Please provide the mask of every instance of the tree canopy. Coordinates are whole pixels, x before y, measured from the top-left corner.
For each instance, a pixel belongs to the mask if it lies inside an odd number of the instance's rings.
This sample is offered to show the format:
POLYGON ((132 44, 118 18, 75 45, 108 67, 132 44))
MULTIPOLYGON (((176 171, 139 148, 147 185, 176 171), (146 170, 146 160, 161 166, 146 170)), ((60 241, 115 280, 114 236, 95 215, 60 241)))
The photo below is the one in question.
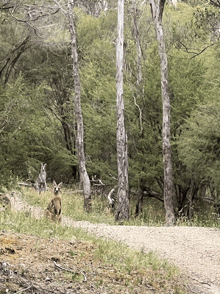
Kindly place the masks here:
MULTIPOLYGON (((79 180, 75 145, 76 133, 76 121, 72 99, 74 92, 72 77, 71 49, 66 19, 61 12, 66 9, 65 1, 42 0, 37 2, 30 0, 20 1, 13 0, 0 4, 0 102, 0 187, 8 186, 16 179, 35 180, 39 171, 41 162, 47 162, 48 179, 70 183, 79 180)), ((208 194, 206 190, 212 191, 212 201, 219 201, 219 121, 219 45, 220 19, 218 2, 200 0, 165 4, 163 21, 169 68, 169 77, 171 108, 171 140, 174 182, 178 211, 187 204, 189 194, 195 188, 194 198, 208 194)), ((128 139, 129 181, 131 198, 135 198, 140 187, 149 196, 155 196, 163 200, 162 115, 160 76, 160 63, 157 50, 154 28, 149 5, 144 1, 126 1, 124 31, 124 85, 125 123, 128 139)), ((116 69, 115 50, 117 34, 117 1, 100 1, 75 1, 74 13, 80 69, 82 108, 84 123, 85 156, 90 179, 95 176, 103 181, 111 189, 117 182, 116 119, 116 88, 115 83, 116 69)))

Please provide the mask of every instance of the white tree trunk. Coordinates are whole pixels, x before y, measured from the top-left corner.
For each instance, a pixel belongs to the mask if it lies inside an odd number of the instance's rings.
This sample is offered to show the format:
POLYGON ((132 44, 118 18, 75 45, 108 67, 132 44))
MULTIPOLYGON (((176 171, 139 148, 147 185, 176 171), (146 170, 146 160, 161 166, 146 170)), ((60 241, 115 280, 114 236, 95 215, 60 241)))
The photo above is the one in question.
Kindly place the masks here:
POLYGON ((142 69, 141 71, 142 65, 142 53, 140 39, 139 31, 138 20, 138 11, 137 7, 136 0, 132 0, 133 17, 134 27, 134 36, 136 44, 137 56, 137 85, 139 85, 141 83, 142 79, 142 69))
POLYGON ((166 212, 166 221, 167 225, 173 225, 175 221, 174 208, 174 191, 172 171, 172 161, 170 139, 170 111, 171 107, 170 102, 168 80, 168 64, 163 31, 162 20, 163 13, 165 2, 167 0, 158 0, 158 3, 155 3, 155 0, 150 0, 150 4, 153 18, 155 24, 156 34, 160 59, 161 73, 161 86, 163 106, 163 131, 162 135, 163 145, 163 151, 164 173, 164 204, 166 212))
POLYGON ((129 208, 128 185, 128 170, 127 147, 127 142, 125 129, 124 122, 124 111, 123 88, 123 55, 124 33, 123 34, 124 27, 124 0, 118 0, 118 32, 116 50, 116 63, 117 69, 116 76, 117 98, 117 151, 118 173, 118 189, 117 198, 118 202, 115 219, 118 220, 122 220, 129 219, 129 208))
POLYGON ((80 175, 80 179, 83 185, 84 199, 84 210, 89 211, 91 207, 91 195, 90 182, 89 177, 87 173, 85 160, 84 147, 84 133, 83 120, 81 108, 81 89, 79 73, 79 67, 77 50, 76 39, 76 34, 74 22, 73 9, 73 2, 70 0, 68 0, 68 7, 67 14, 69 22, 69 28, 71 40, 71 45, 73 65, 73 74, 75 94, 75 114, 77 123, 77 127, 76 146, 78 158, 80 175))

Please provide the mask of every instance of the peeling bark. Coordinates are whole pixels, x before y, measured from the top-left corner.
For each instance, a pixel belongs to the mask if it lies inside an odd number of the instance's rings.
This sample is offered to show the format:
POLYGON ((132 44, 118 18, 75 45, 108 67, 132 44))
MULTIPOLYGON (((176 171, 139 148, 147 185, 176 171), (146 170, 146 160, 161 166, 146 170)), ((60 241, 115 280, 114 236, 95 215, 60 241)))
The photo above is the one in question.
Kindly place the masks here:
POLYGON ((139 85, 141 83, 142 79, 142 52, 140 38, 139 32, 138 17, 138 11, 137 7, 136 2, 135 0, 132 0, 132 6, 133 14, 132 12, 134 27, 134 37, 136 45, 137 55, 137 85, 139 85))
POLYGON ((167 225, 172 225, 175 223, 174 206, 174 190, 172 170, 172 158, 171 154, 170 133, 170 111, 171 109, 169 93, 168 76, 168 64, 166 51, 164 37, 162 22, 163 10, 164 10, 165 0, 159 0, 156 5, 155 0, 150 0, 151 11, 155 26, 156 34, 158 45, 158 49, 160 58, 161 74, 161 86, 163 106, 163 129, 162 133, 163 147, 164 178, 164 204, 166 212, 166 221, 167 225))
POLYGON ((84 209, 89 212, 91 208, 91 191, 90 182, 86 167, 84 149, 84 133, 83 120, 81 108, 81 89, 79 73, 79 68, 77 48, 76 41, 76 34, 74 22, 73 11, 73 2, 70 0, 68 0, 68 9, 67 14, 69 22, 69 28, 71 39, 71 45, 73 65, 73 74, 75 93, 75 113, 77 124, 76 146, 78 158, 80 175, 80 180, 83 186, 84 200, 84 209))
POLYGON ((125 128, 124 121, 124 111, 123 88, 123 50, 124 38, 123 34, 124 24, 124 0, 118 0, 118 31, 116 51, 116 61, 117 69, 116 76, 117 98, 117 151, 118 173, 118 190, 117 197, 118 203, 115 218, 117 220, 129 220, 129 208, 128 185, 128 170, 127 147, 127 141, 125 128))

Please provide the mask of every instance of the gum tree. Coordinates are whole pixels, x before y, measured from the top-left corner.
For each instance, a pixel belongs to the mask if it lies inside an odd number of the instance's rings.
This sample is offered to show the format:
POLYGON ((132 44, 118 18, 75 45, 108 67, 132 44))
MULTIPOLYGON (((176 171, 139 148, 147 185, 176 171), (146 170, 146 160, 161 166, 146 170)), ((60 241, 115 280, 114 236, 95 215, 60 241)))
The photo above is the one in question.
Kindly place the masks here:
POLYGON ((117 69, 116 76, 117 98, 116 103, 117 101, 117 152, 118 174, 118 189, 117 198, 118 202, 115 219, 118 220, 122 220, 129 219, 129 208, 128 185, 128 169, 127 146, 127 141, 125 128, 124 121, 124 111, 123 88, 123 56, 124 34, 123 32, 124 28, 124 0, 118 0, 118 25, 117 32, 116 57, 116 63, 117 69))
POLYGON ((81 108, 81 90, 79 72, 79 66, 77 49, 76 38, 76 34, 74 22, 73 9, 73 2, 70 0, 68 0, 68 6, 67 15, 69 23, 69 28, 71 40, 71 47, 73 67, 73 74, 75 94, 75 113, 77 125, 76 145, 79 165, 80 176, 80 180, 83 186, 84 200, 84 210, 89 211, 91 207, 91 203, 90 182, 89 177, 87 172, 85 160, 84 145, 84 133, 83 120, 81 108))
POLYGON ((162 130, 163 152, 164 174, 164 204, 166 212, 166 221, 167 225, 173 225, 175 221, 174 208, 174 187, 173 183, 172 160, 171 152, 170 135, 171 137, 170 128, 170 112, 171 108, 170 101, 169 89, 168 80, 168 64, 165 44, 162 20, 163 13, 166 0, 158 0, 158 3, 154 0, 150 0, 150 5, 153 19, 155 27, 157 41, 160 60, 161 76, 161 87, 163 107, 163 119, 162 130))

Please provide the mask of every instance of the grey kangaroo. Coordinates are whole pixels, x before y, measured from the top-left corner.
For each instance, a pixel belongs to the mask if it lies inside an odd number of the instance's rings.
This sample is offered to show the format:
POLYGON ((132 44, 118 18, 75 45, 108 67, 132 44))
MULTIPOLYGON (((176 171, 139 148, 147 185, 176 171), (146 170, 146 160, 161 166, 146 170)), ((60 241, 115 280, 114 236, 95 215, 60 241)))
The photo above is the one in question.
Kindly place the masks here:
POLYGON ((35 188, 39 193, 40 195, 42 191, 46 192, 47 188, 46 181, 46 162, 45 164, 41 163, 41 171, 35 183, 35 188))
POLYGON ((53 198, 48 205, 47 209, 45 211, 45 215, 46 217, 52 219, 50 220, 61 222, 61 200, 60 189, 62 185, 62 182, 57 185, 55 181, 53 181, 54 192, 54 196, 53 198))

